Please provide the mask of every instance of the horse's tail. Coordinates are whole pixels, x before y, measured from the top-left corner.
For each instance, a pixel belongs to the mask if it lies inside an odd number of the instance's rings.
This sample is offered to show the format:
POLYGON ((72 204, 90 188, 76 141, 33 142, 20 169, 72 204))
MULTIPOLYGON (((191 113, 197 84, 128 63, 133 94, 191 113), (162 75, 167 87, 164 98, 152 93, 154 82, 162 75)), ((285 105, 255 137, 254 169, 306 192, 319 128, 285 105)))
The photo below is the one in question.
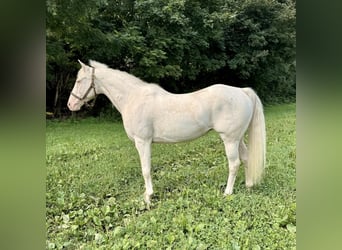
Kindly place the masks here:
POLYGON ((259 98, 255 92, 250 88, 243 88, 243 91, 249 96, 253 103, 254 108, 252 119, 249 125, 248 140, 248 157, 246 173, 246 186, 251 187, 256 184, 260 182, 263 176, 266 160, 266 134, 265 121, 262 104, 259 98))

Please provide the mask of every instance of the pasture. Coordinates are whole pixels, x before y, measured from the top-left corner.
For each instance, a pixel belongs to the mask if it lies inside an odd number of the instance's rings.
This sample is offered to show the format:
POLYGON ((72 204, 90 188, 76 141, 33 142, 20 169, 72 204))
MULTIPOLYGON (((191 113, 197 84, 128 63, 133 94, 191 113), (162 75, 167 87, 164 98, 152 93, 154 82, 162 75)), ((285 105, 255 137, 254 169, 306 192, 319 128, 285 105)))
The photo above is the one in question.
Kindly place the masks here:
POLYGON ((244 168, 240 167, 234 188, 234 195, 227 197, 222 196, 228 176, 227 163, 223 143, 216 133, 212 132, 194 141, 175 144, 152 144, 152 175, 154 187, 151 210, 147 210, 143 200, 144 184, 138 154, 132 142, 127 138, 121 122, 115 122, 104 119, 89 118, 80 120, 47 121, 46 130, 46 161, 47 165, 46 194, 46 249, 234 249, 296 249, 296 155, 295 104, 265 107, 267 138, 267 160, 265 177, 261 184, 249 191, 245 188, 244 168))

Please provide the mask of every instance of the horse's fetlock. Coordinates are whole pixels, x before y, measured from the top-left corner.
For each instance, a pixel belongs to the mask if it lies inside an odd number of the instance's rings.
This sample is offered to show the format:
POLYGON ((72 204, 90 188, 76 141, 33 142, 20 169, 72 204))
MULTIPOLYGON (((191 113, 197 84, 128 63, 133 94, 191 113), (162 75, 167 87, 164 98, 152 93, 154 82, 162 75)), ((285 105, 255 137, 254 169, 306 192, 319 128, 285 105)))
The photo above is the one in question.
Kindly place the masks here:
POLYGON ((246 185, 247 189, 249 189, 253 187, 254 186, 253 182, 250 181, 246 181, 246 185))

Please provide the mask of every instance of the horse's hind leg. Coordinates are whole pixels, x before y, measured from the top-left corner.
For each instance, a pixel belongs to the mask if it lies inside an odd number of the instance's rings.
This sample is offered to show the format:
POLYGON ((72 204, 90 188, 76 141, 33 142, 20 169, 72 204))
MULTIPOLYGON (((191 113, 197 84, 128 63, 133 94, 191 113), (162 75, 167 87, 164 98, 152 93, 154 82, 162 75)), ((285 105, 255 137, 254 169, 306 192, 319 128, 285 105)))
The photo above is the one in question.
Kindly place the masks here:
POLYGON ((239 152, 240 158, 245 167, 247 168, 248 162, 248 150, 246 145, 243 140, 242 138, 239 145, 239 152))
POLYGON ((240 158, 242 161, 244 165, 245 169, 246 187, 249 188, 253 186, 253 184, 249 178, 247 174, 248 162, 248 150, 246 145, 242 139, 240 142, 239 146, 239 150, 240 158))
POLYGON ((225 195, 229 195, 233 193, 233 188, 237 173, 241 162, 240 163, 239 154, 239 145, 240 141, 231 141, 227 139, 224 135, 220 135, 224 142, 225 148, 225 149, 228 160, 229 173, 228 178, 227 185, 224 193, 225 195))

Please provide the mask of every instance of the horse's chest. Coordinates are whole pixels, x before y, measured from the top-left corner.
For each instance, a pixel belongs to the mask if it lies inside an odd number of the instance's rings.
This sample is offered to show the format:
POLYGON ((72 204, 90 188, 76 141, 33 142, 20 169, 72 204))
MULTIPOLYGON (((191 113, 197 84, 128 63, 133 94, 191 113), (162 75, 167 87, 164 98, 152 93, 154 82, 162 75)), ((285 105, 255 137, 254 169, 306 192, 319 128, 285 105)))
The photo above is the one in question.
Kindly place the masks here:
POLYGON ((148 138, 152 137, 153 133, 153 121, 149 115, 141 111, 137 110, 127 115, 123 115, 123 121, 125 130, 127 134, 130 139, 134 139, 135 137, 144 138, 148 138))

